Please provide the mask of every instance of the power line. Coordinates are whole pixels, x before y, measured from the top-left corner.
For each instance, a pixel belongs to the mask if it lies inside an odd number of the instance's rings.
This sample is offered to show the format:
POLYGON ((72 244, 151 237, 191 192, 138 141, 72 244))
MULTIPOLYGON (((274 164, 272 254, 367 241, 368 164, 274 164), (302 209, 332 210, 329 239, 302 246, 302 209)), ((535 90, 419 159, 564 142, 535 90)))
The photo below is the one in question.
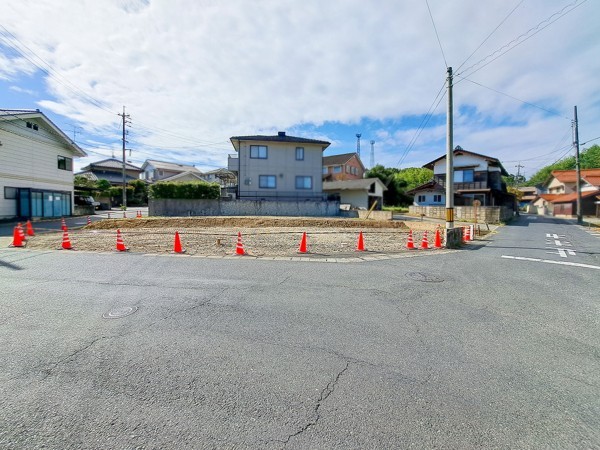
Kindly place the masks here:
POLYGON ((444 91, 445 83, 444 83, 438 92, 436 96, 426 114, 423 118, 411 140, 404 151, 400 159, 397 164, 398 168, 402 163, 414 145, 416 141, 424 129, 427 125, 433 114, 439 105, 445 94, 440 97, 440 94, 444 91))
POLYGON ((500 27, 512 14, 523 2, 525 0, 521 0, 504 18, 481 43, 461 64, 456 70, 457 73, 462 67, 487 41, 500 27))
POLYGON ((448 67, 448 65, 446 59, 441 42, 433 16, 429 5, 428 0, 426 0, 427 10, 428 8, 429 15, 431 19, 435 33, 444 62, 444 68, 448 67))
MULTIPOLYGON (((114 111, 111 110, 98 100, 71 82, 51 67, 51 65, 38 55, 30 48, 20 40, 4 26, 0 23, 0 36, 5 43, 18 55, 24 58, 46 75, 67 89, 78 98, 114 116, 114 111)), ((158 127, 145 125, 142 122, 138 123, 139 128, 144 129, 155 134, 161 135, 193 143, 202 143, 199 145, 215 145, 205 140, 195 139, 174 133, 169 130, 163 129, 158 127)))
POLYGON ((91 96, 54 70, 48 63, 21 41, 4 26, 0 23, 0 35, 3 36, 3 41, 19 55, 24 58, 48 76, 72 92, 80 98, 82 98, 89 103, 103 110, 112 114, 113 112, 103 106, 101 102, 91 96), (22 50, 16 43, 23 47, 29 54, 22 50), (37 62, 33 59, 37 59, 37 62))
POLYGON ((587 140, 587 141, 580 144, 580 145, 584 145, 590 142, 600 139, 600 136, 592 139, 587 140))
POLYGON ((492 59, 477 69, 470 73, 471 75, 482 69, 497 59, 526 41, 581 5, 588 0, 584 0, 576 0, 542 21, 527 31, 503 46, 496 50, 461 72, 461 74, 467 72, 472 69, 481 64, 492 57, 494 58, 492 59), (545 22, 546 24, 542 26, 545 22))
POLYGON ((465 77, 457 76, 463 80, 465 80, 477 85, 495 92, 522 103, 539 109, 544 111, 564 118, 570 121, 571 119, 555 111, 550 110, 535 104, 522 100, 510 95, 475 81, 465 77))

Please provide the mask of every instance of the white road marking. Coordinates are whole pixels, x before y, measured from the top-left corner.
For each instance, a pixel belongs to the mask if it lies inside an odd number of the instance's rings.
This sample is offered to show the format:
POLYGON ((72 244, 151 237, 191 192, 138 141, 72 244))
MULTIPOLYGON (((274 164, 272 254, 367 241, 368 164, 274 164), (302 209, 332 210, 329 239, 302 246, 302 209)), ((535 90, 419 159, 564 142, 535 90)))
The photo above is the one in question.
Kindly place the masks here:
POLYGON ((552 234, 548 233, 546 234, 546 238, 550 238, 557 239, 565 237, 565 235, 552 234))
POLYGON ((507 259, 511 259, 524 261, 539 262, 551 264, 564 265, 578 267, 600 270, 600 266, 589 265, 587 264, 569 262, 563 261, 559 261, 547 260, 535 258, 519 257, 502 255, 501 257, 507 259))
POLYGON ((576 254, 574 250, 559 248, 556 249, 556 252, 547 252, 545 253, 552 254, 557 254, 561 257, 563 258, 567 258, 567 255, 574 256, 576 256, 576 254))

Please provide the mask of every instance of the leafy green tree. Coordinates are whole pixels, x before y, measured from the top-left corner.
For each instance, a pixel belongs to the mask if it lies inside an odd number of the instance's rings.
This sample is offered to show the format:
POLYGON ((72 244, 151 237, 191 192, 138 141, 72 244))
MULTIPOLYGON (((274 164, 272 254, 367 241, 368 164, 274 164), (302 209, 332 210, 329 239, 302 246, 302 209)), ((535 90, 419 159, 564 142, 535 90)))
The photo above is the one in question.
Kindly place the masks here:
POLYGON ((74 184, 75 188, 83 187, 88 188, 96 188, 96 182, 82 175, 75 175, 74 178, 74 184))
POLYGON ((404 191, 408 191, 413 189, 433 179, 433 171, 429 169, 425 168, 405 168, 407 169, 402 169, 393 176, 400 182, 402 186, 404 191))
POLYGON ((580 156, 581 168, 583 169, 600 168, 600 145, 597 144, 582 151, 580 156))
POLYGON ((103 193, 109 190, 112 186, 109 181, 108 181, 104 179, 99 179, 96 183, 98 191, 102 194, 103 193))
MULTIPOLYGON (((553 164, 543 167, 526 182, 526 185, 531 186, 542 184, 549 178, 553 170, 574 170, 576 166, 575 156, 569 156, 569 157, 553 164)), ((586 149, 585 149, 580 152, 580 165, 581 169, 585 169, 600 168, 600 145, 594 145, 586 149)))
POLYGON ((383 203, 387 206, 397 206, 401 204, 403 199, 401 195, 402 191, 402 187, 400 181, 395 178, 395 175, 400 171, 395 168, 387 168, 382 165, 376 165, 365 173, 365 178, 379 178, 388 190, 383 192, 383 203))
POLYGON ((141 180, 133 180, 128 183, 128 194, 130 186, 133 190, 131 194, 131 201, 128 197, 128 205, 129 203, 133 206, 145 205, 148 203, 148 185, 145 181, 141 180))

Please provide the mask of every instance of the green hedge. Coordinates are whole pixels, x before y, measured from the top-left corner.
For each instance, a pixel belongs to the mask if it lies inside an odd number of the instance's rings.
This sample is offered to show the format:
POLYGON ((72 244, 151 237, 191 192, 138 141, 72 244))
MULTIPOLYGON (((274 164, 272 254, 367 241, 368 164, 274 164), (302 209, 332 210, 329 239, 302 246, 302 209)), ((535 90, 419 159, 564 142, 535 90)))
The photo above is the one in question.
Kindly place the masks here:
POLYGON ((220 187, 218 183, 198 182, 158 182, 149 186, 149 196, 153 199, 218 199, 220 196, 220 187))

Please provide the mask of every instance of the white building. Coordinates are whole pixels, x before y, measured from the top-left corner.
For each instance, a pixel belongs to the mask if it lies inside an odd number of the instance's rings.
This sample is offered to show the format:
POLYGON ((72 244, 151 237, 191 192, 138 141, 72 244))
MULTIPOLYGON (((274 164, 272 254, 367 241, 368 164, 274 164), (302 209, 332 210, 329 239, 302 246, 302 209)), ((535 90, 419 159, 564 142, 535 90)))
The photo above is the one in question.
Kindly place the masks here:
POLYGON ((200 180, 201 171, 197 169, 194 165, 190 165, 161 161, 147 159, 141 167, 142 171, 140 178, 149 182, 164 181, 195 181, 200 180), (180 176, 185 173, 185 176, 180 176))
POLYGON ((0 110, 0 219, 20 217, 19 218, 57 217, 72 215, 74 194, 73 158, 88 156, 85 152, 57 127, 51 120, 38 110, 0 110))

